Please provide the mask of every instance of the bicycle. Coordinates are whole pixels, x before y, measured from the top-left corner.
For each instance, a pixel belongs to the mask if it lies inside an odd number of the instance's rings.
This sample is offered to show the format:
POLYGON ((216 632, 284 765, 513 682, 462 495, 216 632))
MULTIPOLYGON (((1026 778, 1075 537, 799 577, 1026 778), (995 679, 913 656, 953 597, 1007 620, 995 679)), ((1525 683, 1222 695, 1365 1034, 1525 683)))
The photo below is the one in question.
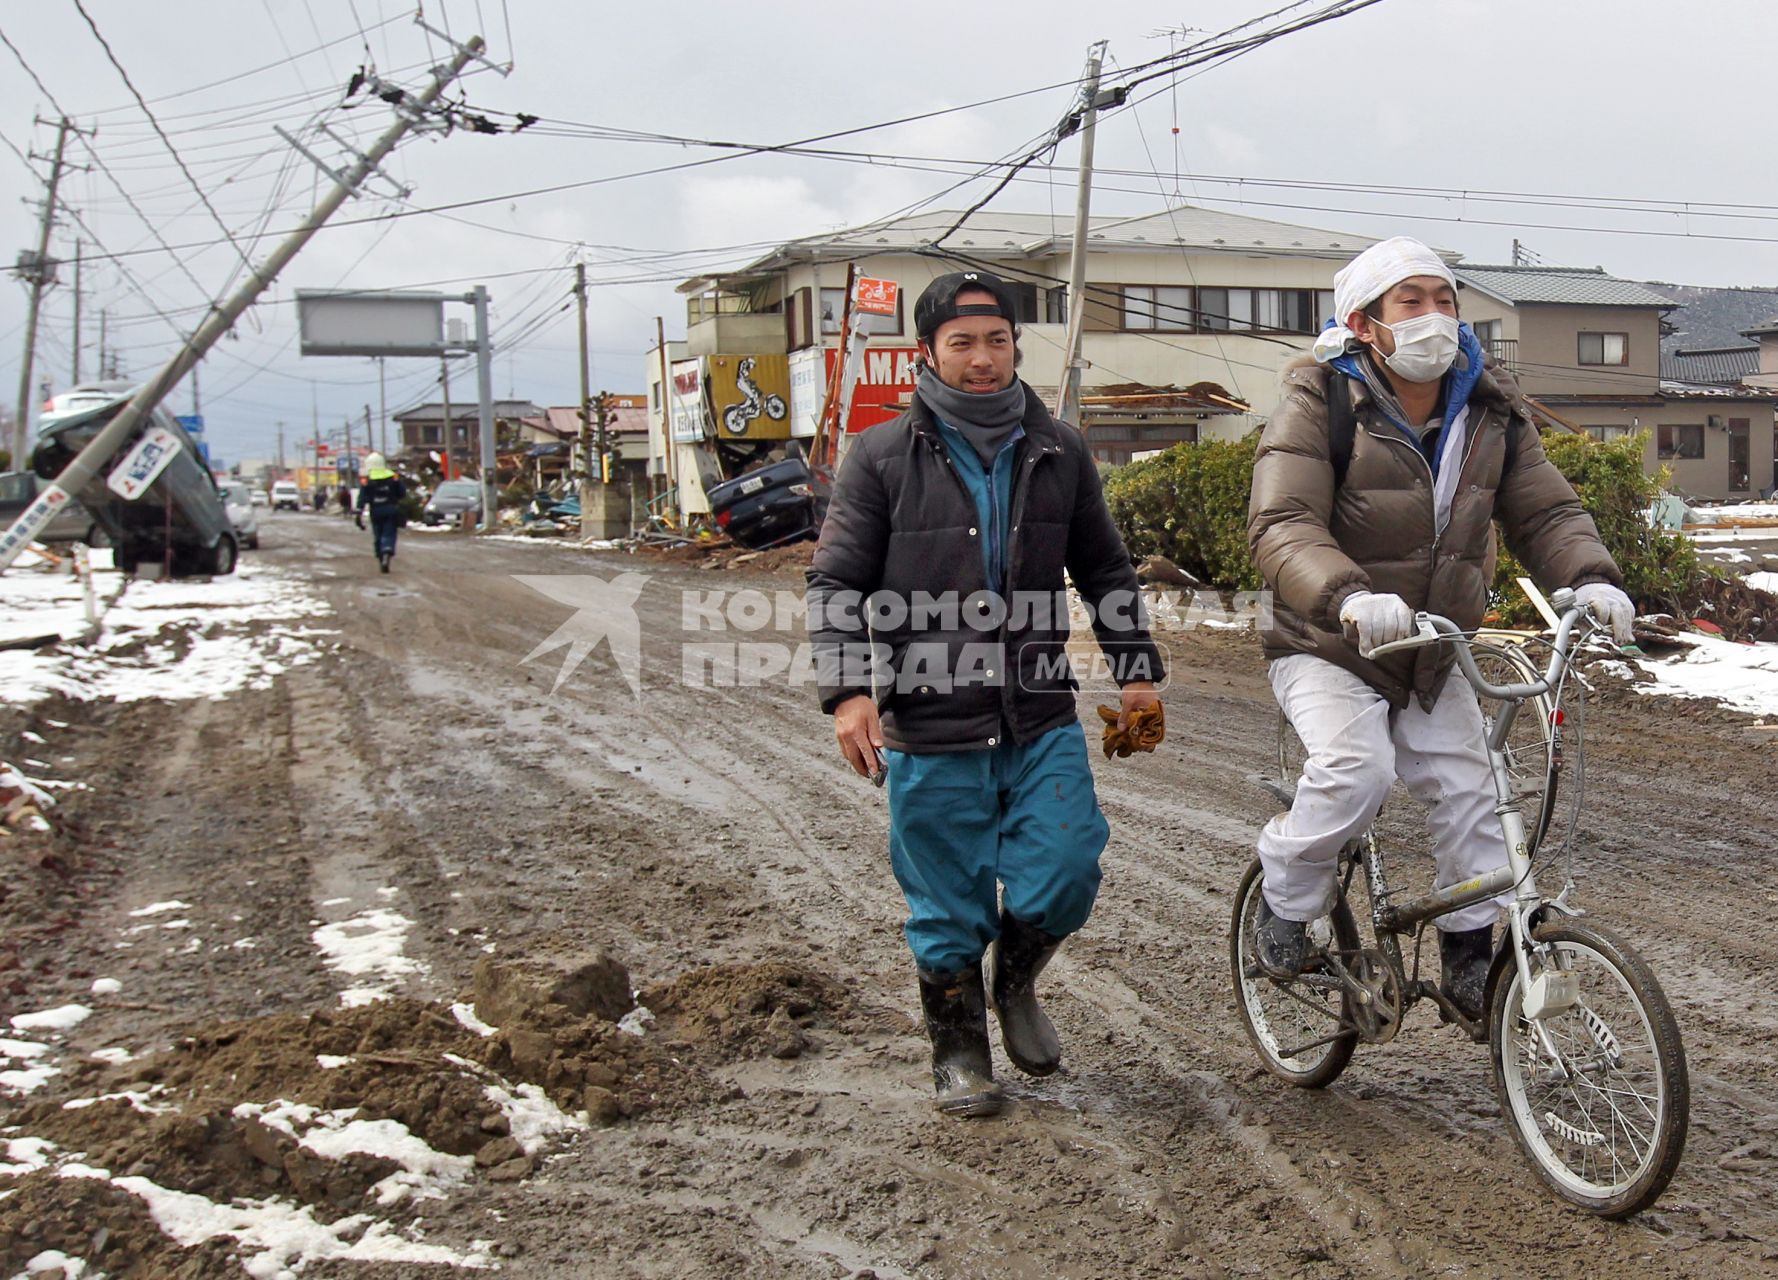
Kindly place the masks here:
MULTIPOLYGON (((1349 841, 1338 857, 1336 905, 1309 927, 1310 955, 1302 973, 1284 982, 1263 975, 1253 953, 1263 872, 1256 858, 1239 885, 1231 924, 1230 957, 1237 1003, 1249 1037, 1269 1071, 1299 1088, 1324 1088, 1342 1073, 1359 1044, 1384 1045, 1396 1037, 1406 1011, 1425 998, 1477 1043, 1488 1043, 1496 1094, 1519 1147, 1547 1185, 1566 1201, 1606 1218, 1627 1217, 1653 1204, 1681 1160, 1689 1121, 1689 1085, 1681 1034, 1653 972, 1629 945, 1567 902, 1572 883, 1550 898, 1537 888, 1533 848, 1549 827, 1562 750, 1563 699, 1575 646, 1601 628, 1564 589, 1551 597, 1558 615, 1547 665, 1540 673, 1524 652, 1493 649, 1438 615, 1417 614, 1417 635, 1373 650, 1373 655, 1451 642, 1460 672, 1493 711, 1483 724, 1507 855, 1505 864, 1468 881, 1397 902, 1374 828, 1349 841), (1487 984, 1482 1018, 1471 1020, 1420 972, 1420 942, 1432 918, 1510 891, 1512 895, 1487 984), (1372 939, 1366 946, 1348 899, 1354 876, 1363 869, 1372 939), (1535 706, 1545 728, 1514 738, 1515 723, 1527 705, 1535 706), (1475 656, 1479 644, 1493 669, 1522 677, 1499 685, 1485 678, 1475 656), (1413 945, 1412 971, 1404 961, 1404 940, 1413 945)), ((1288 808, 1294 799, 1294 774, 1261 783, 1288 808)))

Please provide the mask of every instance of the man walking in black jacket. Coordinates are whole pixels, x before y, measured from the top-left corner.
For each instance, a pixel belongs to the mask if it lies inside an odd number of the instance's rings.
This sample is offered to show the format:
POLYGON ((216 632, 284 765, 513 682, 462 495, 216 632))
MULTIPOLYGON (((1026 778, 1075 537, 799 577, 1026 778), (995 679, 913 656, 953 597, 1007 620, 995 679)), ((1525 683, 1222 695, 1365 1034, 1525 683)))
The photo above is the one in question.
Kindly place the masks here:
POLYGON ((1158 703, 1161 656, 1149 637, 1131 561, 1105 506, 1096 469, 1077 429, 1054 421, 1016 373, 1018 332, 1013 292, 992 274, 969 272, 940 276, 921 294, 914 312, 922 362, 911 410, 855 439, 843 463, 808 579, 809 622, 824 709, 833 714, 839 747, 855 771, 888 784, 891 862, 910 909, 905 932, 916 961, 939 1110, 960 1115, 994 1115, 1004 1100, 993 1078, 985 1015, 991 1000, 1009 1059, 1029 1075, 1048 1075, 1061 1063, 1057 1032, 1035 999, 1034 982, 1064 938, 1084 925, 1096 896, 1109 828, 1096 802, 1066 643, 1070 629, 1064 570, 1092 614, 1094 631, 1121 691, 1121 717, 1158 703), (980 962, 990 952, 990 977, 985 985, 980 962))
POLYGON ((372 522, 375 549, 381 572, 388 573, 396 548, 398 531, 402 523, 401 505, 406 493, 404 481, 387 466, 382 454, 372 453, 365 459, 365 479, 360 488, 357 500, 356 522, 359 529, 363 529, 367 510, 372 522))

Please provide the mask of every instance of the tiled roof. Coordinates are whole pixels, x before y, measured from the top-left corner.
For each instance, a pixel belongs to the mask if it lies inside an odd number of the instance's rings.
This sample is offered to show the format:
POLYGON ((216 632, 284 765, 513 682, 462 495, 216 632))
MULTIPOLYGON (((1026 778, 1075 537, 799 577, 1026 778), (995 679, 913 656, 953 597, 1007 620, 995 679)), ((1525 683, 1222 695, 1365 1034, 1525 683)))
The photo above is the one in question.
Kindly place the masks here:
POLYGON ((1643 284, 1610 276, 1601 268, 1532 267, 1475 265, 1464 264, 1455 269, 1458 279, 1466 285, 1508 303, 1671 307, 1675 305, 1669 297, 1643 284))
POLYGON ((1666 317, 1661 342, 1663 355, 1676 350, 1725 349, 1747 345, 1744 333, 1778 316, 1778 289, 1752 287, 1727 288, 1677 285, 1646 281, 1648 287, 1667 296, 1680 306, 1666 317))
POLYGON ((1759 349, 1757 345, 1743 344, 1738 346, 1702 349, 1682 349, 1661 352, 1660 375, 1663 380, 1684 384, 1698 384, 1718 386, 1732 386, 1740 383, 1745 376, 1759 371, 1759 349))

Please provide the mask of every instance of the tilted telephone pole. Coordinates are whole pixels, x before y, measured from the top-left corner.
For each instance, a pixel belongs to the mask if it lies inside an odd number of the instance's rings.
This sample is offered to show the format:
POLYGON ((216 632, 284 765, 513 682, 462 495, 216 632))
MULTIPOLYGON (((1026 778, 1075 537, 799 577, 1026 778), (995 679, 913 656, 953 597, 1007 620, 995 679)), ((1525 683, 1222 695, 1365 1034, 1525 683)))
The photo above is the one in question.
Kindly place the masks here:
POLYGON ((1075 221, 1071 245, 1070 276, 1067 297, 1067 323, 1063 365, 1057 394, 1056 419, 1079 426, 1080 388, 1084 363, 1081 354, 1085 306, 1086 268, 1095 130, 1101 63, 1106 46, 1102 40, 1092 46, 1089 53, 1084 93, 1085 106, 1081 124, 1080 156, 1075 221))
POLYGON ((336 180, 303 221, 258 266, 250 269, 240 288, 212 310, 190 341, 181 346, 167 363, 143 384, 124 408, 94 437, 0 538, 0 571, 8 567, 56 512, 95 478, 121 445, 250 306, 326 222, 371 174, 404 136, 424 120, 442 93, 484 49, 483 40, 476 36, 458 47, 450 61, 433 72, 432 81, 417 95, 396 91, 397 119, 336 180))

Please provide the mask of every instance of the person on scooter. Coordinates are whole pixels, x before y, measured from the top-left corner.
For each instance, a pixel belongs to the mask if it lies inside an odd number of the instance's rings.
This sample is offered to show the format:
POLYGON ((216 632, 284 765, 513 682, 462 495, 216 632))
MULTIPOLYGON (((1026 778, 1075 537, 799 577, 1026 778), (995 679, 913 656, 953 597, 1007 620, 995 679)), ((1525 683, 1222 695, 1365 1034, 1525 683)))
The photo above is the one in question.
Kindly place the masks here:
MULTIPOLYGON (((1307 752, 1292 808, 1267 822, 1257 841, 1265 878, 1256 945, 1258 965, 1274 979, 1295 976, 1310 960, 1305 926, 1333 908, 1338 851, 1371 824, 1398 776, 1426 807, 1439 887, 1459 883, 1506 862, 1477 699, 1467 680, 1450 678, 1455 656, 1450 646, 1430 646, 1369 658, 1372 648, 1413 635, 1416 610, 1443 614, 1467 630, 1481 625, 1495 556, 1494 523, 1498 520, 1508 546, 1545 591, 1567 586, 1627 644, 1634 613, 1619 571, 1573 489, 1547 457, 1522 396, 1507 372, 1488 363, 1474 333, 1460 321, 1456 278, 1443 259, 1417 240, 1399 236, 1372 246, 1335 275, 1335 313, 1307 356, 1286 366, 1280 404, 1260 437, 1247 528, 1254 561, 1273 596, 1273 626, 1262 636, 1273 691, 1307 752)), ((1438 917, 1442 993, 1468 1018, 1481 1016, 1498 905, 1489 901, 1438 917)))

